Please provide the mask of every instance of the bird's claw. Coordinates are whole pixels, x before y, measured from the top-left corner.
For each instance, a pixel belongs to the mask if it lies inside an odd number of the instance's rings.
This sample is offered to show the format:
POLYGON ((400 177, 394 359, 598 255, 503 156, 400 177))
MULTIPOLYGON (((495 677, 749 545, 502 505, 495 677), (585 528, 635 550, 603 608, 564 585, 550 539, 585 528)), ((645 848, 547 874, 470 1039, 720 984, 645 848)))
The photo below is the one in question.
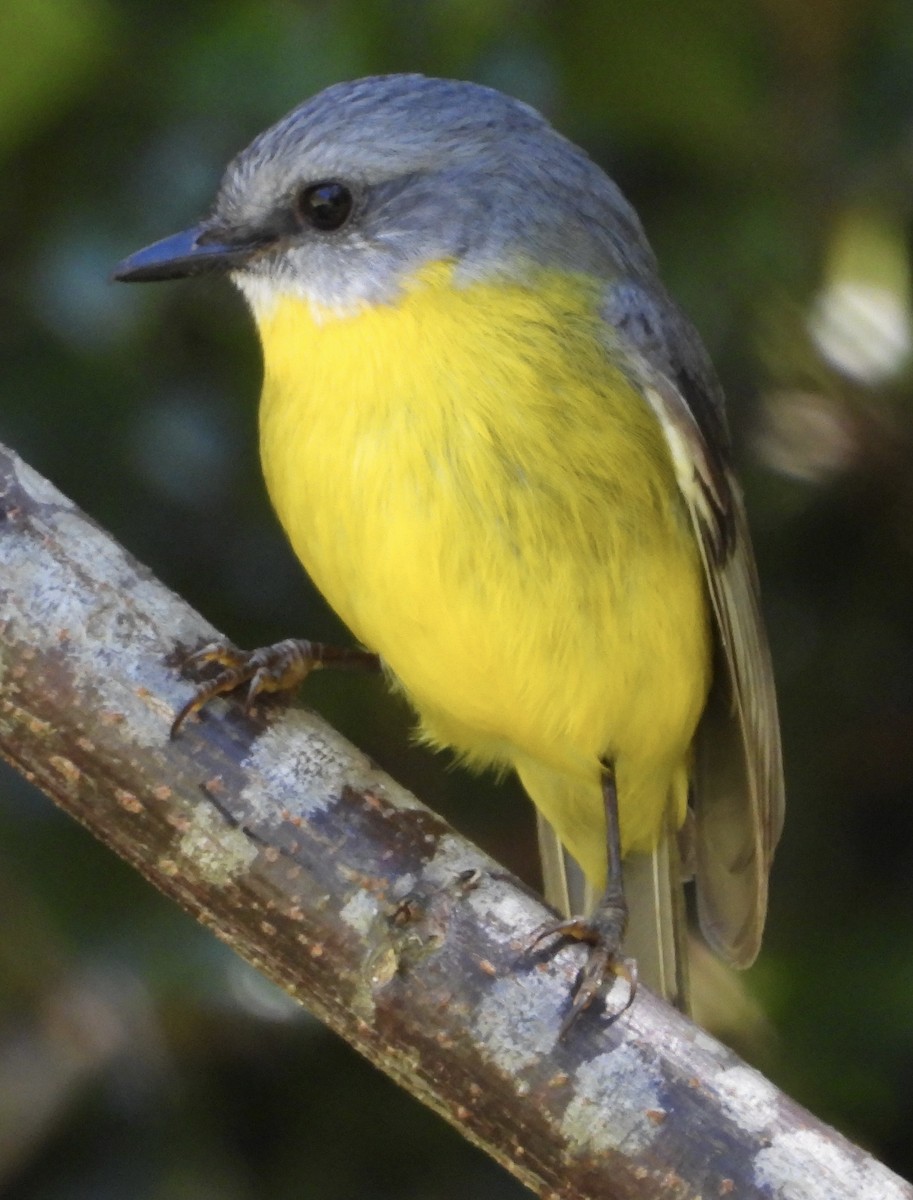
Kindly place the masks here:
POLYGON ((244 684, 248 685, 244 701, 244 710, 247 714, 260 694, 294 689, 301 684, 314 668, 322 664, 312 643, 297 639, 287 640, 251 651, 242 651, 228 643, 213 643, 203 647, 186 658, 183 665, 184 672, 192 674, 213 662, 223 668, 211 679, 200 684, 186 704, 180 709, 171 726, 171 738, 175 737, 188 716, 202 708, 217 696, 231 692, 244 684))
POLYGON ((556 938, 548 953, 558 950, 562 942, 568 939, 589 944, 588 958, 573 991, 571 1006, 560 1027, 559 1038, 563 1038, 579 1016, 598 995, 609 976, 625 978, 628 983, 628 996, 624 1005, 611 1019, 616 1020, 632 1005, 636 994, 638 979, 636 960, 621 955, 620 950, 626 923, 626 910, 622 907, 609 904, 600 906, 591 917, 576 917, 548 923, 535 933, 529 944, 528 953, 534 951, 545 939, 556 938))

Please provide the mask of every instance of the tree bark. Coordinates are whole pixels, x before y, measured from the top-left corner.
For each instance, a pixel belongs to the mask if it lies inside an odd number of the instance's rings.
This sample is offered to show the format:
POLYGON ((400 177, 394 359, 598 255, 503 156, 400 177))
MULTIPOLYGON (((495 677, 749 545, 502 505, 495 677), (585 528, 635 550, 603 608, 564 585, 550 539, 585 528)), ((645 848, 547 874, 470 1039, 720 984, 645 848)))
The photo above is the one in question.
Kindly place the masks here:
POLYGON ((622 980, 559 1041, 558 1033, 585 950, 569 946, 551 959, 524 953, 532 934, 550 915, 539 900, 368 761, 320 718, 304 709, 269 707, 247 718, 234 701, 215 701, 172 742, 168 725, 190 691, 176 666, 182 651, 214 638, 217 633, 19 458, 0 446, 0 753, 101 840, 390 1075, 545 1198, 779 1197, 783 1200, 912 1200, 910 1186, 794 1103, 720 1044, 641 987, 633 1006, 615 1021, 628 987, 622 980))

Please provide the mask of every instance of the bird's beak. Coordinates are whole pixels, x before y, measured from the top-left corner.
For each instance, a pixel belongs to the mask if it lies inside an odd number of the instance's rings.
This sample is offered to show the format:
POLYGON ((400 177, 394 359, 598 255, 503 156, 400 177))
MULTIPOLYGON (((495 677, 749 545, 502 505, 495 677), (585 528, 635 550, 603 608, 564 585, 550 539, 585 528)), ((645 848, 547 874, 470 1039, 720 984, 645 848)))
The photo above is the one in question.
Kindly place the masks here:
POLYGON ((258 252, 266 248, 277 239, 270 237, 227 238, 224 233, 202 224, 156 242, 138 251, 118 264, 112 275, 113 280, 128 282, 145 282, 171 280, 204 273, 227 272, 241 267, 258 252))

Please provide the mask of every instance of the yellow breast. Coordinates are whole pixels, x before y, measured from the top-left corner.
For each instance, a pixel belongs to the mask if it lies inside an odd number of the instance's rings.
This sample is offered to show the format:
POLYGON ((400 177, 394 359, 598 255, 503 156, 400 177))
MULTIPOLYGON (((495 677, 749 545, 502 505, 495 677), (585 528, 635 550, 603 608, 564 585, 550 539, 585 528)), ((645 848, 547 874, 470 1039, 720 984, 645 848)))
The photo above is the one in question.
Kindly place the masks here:
POLYGON ((595 287, 580 279, 541 272, 528 283, 489 282, 455 286, 450 265, 436 264, 419 272, 397 301, 340 316, 287 296, 256 311, 266 359, 260 445, 269 493, 296 552, 321 591, 362 642, 380 653, 413 702, 427 736, 478 763, 511 763, 592 781, 601 755, 611 755, 631 782, 620 790, 627 845, 655 841, 669 782, 684 762, 708 686, 710 653, 701 565, 656 417, 605 352, 595 287), (626 797, 639 813, 625 818, 626 797))

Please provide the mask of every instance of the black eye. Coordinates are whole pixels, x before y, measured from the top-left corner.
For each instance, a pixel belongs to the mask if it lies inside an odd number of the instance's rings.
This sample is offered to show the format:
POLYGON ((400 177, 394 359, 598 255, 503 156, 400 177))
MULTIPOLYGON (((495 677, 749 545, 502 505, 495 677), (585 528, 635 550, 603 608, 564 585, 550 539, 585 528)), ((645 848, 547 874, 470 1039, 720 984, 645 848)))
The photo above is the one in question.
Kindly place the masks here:
POLYGON ((350 215, 353 204, 352 194, 345 185, 334 181, 326 181, 305 187, 299 194, 296 201, 296 209, 300 222, 320 231, 332 231, 341 227, 350 215))

